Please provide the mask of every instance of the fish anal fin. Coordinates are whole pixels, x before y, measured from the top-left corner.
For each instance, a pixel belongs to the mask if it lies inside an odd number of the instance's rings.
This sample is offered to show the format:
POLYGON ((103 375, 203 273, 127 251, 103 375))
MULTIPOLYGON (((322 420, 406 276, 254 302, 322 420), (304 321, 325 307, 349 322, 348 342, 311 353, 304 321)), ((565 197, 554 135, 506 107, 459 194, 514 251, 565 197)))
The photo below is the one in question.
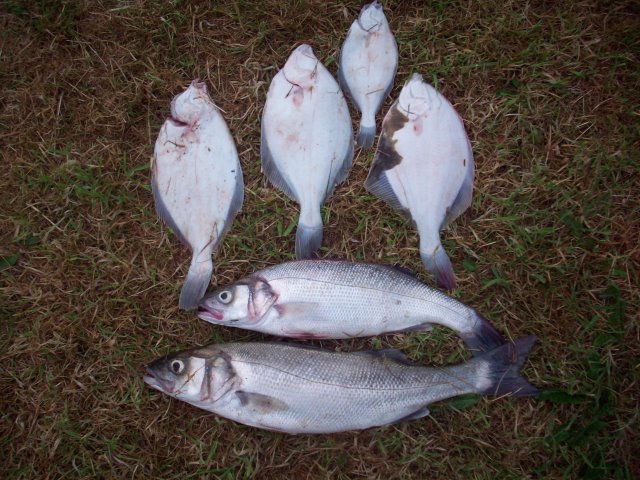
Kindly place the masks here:
POLYGON ((424 323, 418 324, 398 331, 399 333, 412 332, 416 332, 420 331, 422 332, 429 331, 433 329, 433 324, 431 323, 426 322, 424 323))
POLYGON ((450 224, 467 209, 468 209, 472 202, 473 181, 474 173, 473 158, 468 159, 464 159, 465 162, 471 162, 470 168, 468 168, 465 178, 459 191, 453 203, 448 209, 444 219, 440 227, 441 230, 450 224))
POLYGON ((395 349, 379 349, 375 350, 367 350, 360 353, 382 360, 391 360, 404 365, 413 366, 417 364, 407 357, 404 353, 399 350, 395 349))
MULTIPOLYGON (((354 146, 353 135, 351 132, 350 139, 350 143, 346 154, 343 160, 341 167, 336 176, 335 181, 335 185, 342 183, 346 178, 352 166, 353 159, 354 153, 354 146)), ((326 195, 325 200, 330 196, 333 189, 329 189, 332 191, 328 191, 326 195)))
POLYGON ((241 209, 243 204, 244 198, 244 184, 243 175, 239 161, 236 168, 236 183, 234 193, 231 202, 228 215, 226 221, 226 225, 230 225, 233 219, 241 209))
POLYGON ((257 393, 242 391, 236 391, 236 395, 240 401, 241 405, 254 411, 261 413, 268 413, 281 410, 285 410, 288 406, 285 402, 276 398, 266 395, 257 393))
POLYGON ((403 422, 415 420, 429 415, 430 411, 429 411, 428 407, 425 406, 420 408, 414 412, 399 419, 393 422, 393 424, 401 423, 403 422))

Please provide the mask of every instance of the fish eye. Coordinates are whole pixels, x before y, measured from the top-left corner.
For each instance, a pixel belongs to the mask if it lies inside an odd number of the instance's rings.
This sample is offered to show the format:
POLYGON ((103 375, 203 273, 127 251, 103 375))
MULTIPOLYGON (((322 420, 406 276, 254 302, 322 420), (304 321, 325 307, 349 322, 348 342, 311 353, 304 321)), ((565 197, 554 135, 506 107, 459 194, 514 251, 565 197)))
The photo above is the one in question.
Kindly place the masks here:
POLYGON ((173 360, 170 365, 170 367, 173 373, 178 374, 182 373, 184 369, 184 363, 180 360, 173 360))
POLYGON ((223 291, 218 294, 218 299, 221 303, 226 304, 230 303, 232 299, 233 296, 231 292, 227 290, 223 291))

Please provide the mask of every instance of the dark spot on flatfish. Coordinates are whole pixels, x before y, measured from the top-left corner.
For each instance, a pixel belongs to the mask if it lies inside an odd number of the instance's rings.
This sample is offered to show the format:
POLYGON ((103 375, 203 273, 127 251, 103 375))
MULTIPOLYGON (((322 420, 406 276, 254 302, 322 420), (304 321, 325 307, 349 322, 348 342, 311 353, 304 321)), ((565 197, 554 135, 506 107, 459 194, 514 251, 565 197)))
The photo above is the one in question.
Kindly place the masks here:
POLYGON ((370 173, 369 177, 372 181, 376 181, 383 172, 392 168, 401 163, 402 158, 395 149, 395 145, 398 140, 393 140, 394 133, 403 128, 408 121, 408 117, 401 112, 398 107, 397 100, 391 107, 382 127, 382 133, 379 142, 375 160, 370 173))

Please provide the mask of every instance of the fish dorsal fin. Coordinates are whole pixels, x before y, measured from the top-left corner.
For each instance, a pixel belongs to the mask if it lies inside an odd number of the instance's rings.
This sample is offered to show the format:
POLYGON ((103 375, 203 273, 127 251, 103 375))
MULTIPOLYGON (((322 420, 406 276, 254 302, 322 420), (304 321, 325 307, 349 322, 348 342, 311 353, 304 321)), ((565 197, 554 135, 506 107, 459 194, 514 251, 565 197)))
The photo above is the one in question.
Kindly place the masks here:
POLYGON ((415 362, 408 358, 404 353, 397 349, 385 349, 369 350, 361 352, 362 354, 374 357, 381 360, 388 359, 404 365, 410 366, 414 366, 415 362))
POLYGON ((407 421, 409 421, 421 418, 426 416, 430 413, 429 409, 425 406, 420 408, 414 412, 399 419, 393 422, 393 424, 401 423, 407 421))
MULTIPOLYGON (((386 172, 382 171, 379 176, 375 179, 370 174, 365 183, 365 187, 370 193, 384 201, 390 206, 398 211, 408 219, 412 219, 409 209, 407 207, 403 206, 400 200, 396 195, 386 176, 386 172)), ((373 169, 372 167, 371 173, 373 173, 373 169)))
POLYGON ((372 194, 388 203, 391 207, 402 212, 410 218, 411 218, 407 207, 394 191, 387 177, 387 171, 392 169, 397 165, 401 163, 402 158, 395 149, 395 143, 393 136, 397 130, 402 128, 408 119, 399 111, 396 101, 392 106, 386 116, 382 126, 382 131, 371 168, 365 183, 365 188, 372 194))
POLYGON ((261 155, 262 171, 272 184, 274 186, 279 189, 291 198, 299 202, 299 200, 278 169, 278 168, 274 161, 266 140, 266 136, 264 132, 264 120, 262 120, 261 135, 261 155))
POLYGON ((347 34, 341 50, 338 69, 338 82, 344 94, 345 93, 350 97, 351 101, 355 104, 354 97, 344 76, 344 70, 342 66, 342 62, 344 45, 346 44, 350 34, 347 34))
POLYGON ((447 226, 459 216, 471 205, 472 199, 473 182, 474 174, 473 158, 465 159, 466 162, 472 162, 471 168, 468 168, 465 178, 452 205, 447 210, 446 216, 442 223, 440 228, 441 230, 447 226))
POLYGON ((396 209, 406 212, 408 207, 396 193, 389 182, 386 172, 392 169, 401 163, 403 159, 400 154, 396 151, 395 146, 396 141, 393 138, 396 132, 402 129, 409 119, 400 111, 397 100, 390 108, 384 119, 382 126, 382 131, 374 159, 368 176, 365 182, 365 187, 368 191, 387 202, 391 206, 396 209))
POLYGON ((240 401, 242 406, 261 413, 268 413, 280 410, 284 410, 288 408, 288 405, 283 401, 267 395, 243 391, 235 391, 236 395, 240 401))
POLYGON ((396 264, 392 265, 389 265, 388 267, 398 272, 409 276, 417 280, 417 276, 415 272, 406 267, 396 264))

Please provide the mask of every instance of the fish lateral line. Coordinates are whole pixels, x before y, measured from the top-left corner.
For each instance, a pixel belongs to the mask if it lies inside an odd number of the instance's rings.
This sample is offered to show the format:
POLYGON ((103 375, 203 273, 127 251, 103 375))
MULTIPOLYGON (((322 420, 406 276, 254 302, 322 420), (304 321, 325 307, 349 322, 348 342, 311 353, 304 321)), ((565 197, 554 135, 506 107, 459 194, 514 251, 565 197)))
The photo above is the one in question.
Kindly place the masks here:
MULTIPOLYGON (((271 279, 271 281, 282 280, 303 280, 325 284, 346 287, 354 287, 353 285, 344 283, 338 283, 316 279, 306 278, 308 277, 283 276, 281 277, 275 277, 271 279)), ((399 293, 395 293, 393 294, 403 298, 407 298, 416 300, 427 301, 424 297, 420 297, 399 293)), ((368 287, 358 286, 355 288, 372 291, 388 293, 390 291, 374 287, 368 287)), ((459 315, 457 312, 446 305, 433 301, 427 303, 432 303, 451 312, 459 315)), ((459 302, 456 298, 450 297, 450 298, 459 302)), ((443 293, 438 290, 434 289, 438 292, 443 293)), ((467 307, 474 310, 472 307, 467 307)))
MULTIPOLYGON (((427 383, 422 383, 410 386, 398 388, 389 388, 379 387, 381 388, 358 386, 351 386, 338 383, 326 382, 316 380, 300 375, 294 373, 272 365, 255 361, 241 360, 231 360, 235 363, 240 363, 248 365, 255 365, 271 369, 280 372, 289 376, 301 379, 314 384, 324 385, 338 387, 350 390, 379 391, 405 391, 418 390, 427 387, 446 385, 451 385, 450 382, 444 381, 431 381, 427 383)), ((434 368, 441 369, 440 367, 425 367, 418 364, 413 368, 424 369, 434 368)), ((398 363, 395 363, 406 368, 412 368, 398 363)), ((446 375, 453 376, 448 374, 446 375)))

